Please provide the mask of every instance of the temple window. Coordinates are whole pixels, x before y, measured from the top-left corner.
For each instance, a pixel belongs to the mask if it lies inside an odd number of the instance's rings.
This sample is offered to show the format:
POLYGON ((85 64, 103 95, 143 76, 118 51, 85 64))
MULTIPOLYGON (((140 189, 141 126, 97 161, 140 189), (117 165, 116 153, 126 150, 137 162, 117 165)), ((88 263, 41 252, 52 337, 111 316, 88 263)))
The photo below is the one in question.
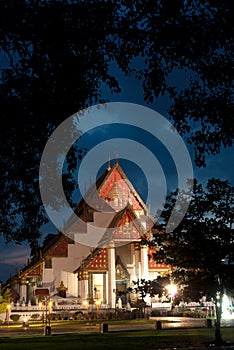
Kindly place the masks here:
POLYGON ((50 258, 46 258, 45 261, 45 268, 52 268, 52 259, 50 258))

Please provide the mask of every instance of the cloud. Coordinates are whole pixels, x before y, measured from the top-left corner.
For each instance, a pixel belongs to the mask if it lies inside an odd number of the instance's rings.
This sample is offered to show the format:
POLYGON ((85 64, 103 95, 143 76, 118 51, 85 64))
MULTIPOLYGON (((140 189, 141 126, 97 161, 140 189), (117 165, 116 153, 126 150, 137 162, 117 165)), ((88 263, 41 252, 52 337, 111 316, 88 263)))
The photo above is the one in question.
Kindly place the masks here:
MULTIPOLYGON (((30 255, 30 248, 26 245, 18 245, 10 243, 11 244, 6 244, 4 245, 4 249, 1 249, 0 262, 0 264, 5 264, 15 266, 23 265, 27 263, 27 260, 30 255)), ((1 243, 1 247, 3 245, 2 241, 1 243)))

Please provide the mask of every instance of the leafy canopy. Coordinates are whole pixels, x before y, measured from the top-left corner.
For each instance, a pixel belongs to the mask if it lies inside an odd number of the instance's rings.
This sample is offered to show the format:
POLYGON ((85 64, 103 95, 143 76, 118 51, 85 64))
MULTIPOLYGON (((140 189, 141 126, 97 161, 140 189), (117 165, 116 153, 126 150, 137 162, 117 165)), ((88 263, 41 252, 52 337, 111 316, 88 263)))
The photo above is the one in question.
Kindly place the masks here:
MULTIPOLYGON (((161 214, 162 222, 158 227, 158 233, 154 234, 152 240, 143 239, 144 242, 157 249, 154 258, 158 261, 162 261, 175 269, 174 275, 181 284, 189 284, 188 280, 196 280, 200 279, 200 286, 197 291, 202 295, 211 295, 215 296, 218 288, 229 290, 234 290, 234 205, 234 187, 227 181, 211 178, 207 183, 205 187, 195 181, 193 196, 188 210, 180 224, 173 231, 166 231, 165 228, 168 221, 177 196, 176 192, 171 194, 167 197, 165 206, 161 214)), ((181 197, 186 200, 187 194, 183 192, 179 192, 181 197)), ((178 214, 181 208, 177 208, 178 214)))
MULTIPOLYGON (((112 0, 68 1, 14 0, 0 3, 0 51, 1 151, 1 166, 0 189, 2 203, 0 207, 1 233, 8 241, 13 240, 17 242, 28 241, 33 248, 40 236, 40 228, 48 221, 41 202, 38 183, 38 172, 41 155, 46 142, 54 129, 66 118, 83 108, 107 100, 103 94, 103 85, 112 93, 119 93, 121 90, 116 73, 110 74, 110 67, 114 61, 123 73, 140 81, 143 88, 145 101, 150 105, 154 103, 157 110, 157 98, 163 95, 167 96, 169 116, 180 133, 194 146, 196 164, 204 167, 207 155, 219 153, 222 146, 226 147, 231 146, 233 141, 232 86, 232 51, 233 47, 231 5, 231 0, 201 2, 197 0, 191 1, 112 0)), ((70 196, 76 185, 70 182, 69 171, 64 177, 67 195, 70 196)), ((74 151, 69 160, 74 168, 79 160, 74 151)))

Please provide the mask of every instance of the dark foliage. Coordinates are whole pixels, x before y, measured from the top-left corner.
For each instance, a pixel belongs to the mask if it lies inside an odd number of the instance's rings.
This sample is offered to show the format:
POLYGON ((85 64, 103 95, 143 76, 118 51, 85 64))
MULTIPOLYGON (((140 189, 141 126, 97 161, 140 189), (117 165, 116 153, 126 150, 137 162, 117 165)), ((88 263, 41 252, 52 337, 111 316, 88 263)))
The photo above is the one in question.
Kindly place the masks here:
MULTIPOLYGON (((182 286, 185 286, 183 295, 185 299, 191 298, 197 300, 204 295, 216 299, 217 295, 222 299, 224 292, 233 293, 234 287, 234 187, 230 185, 228 181, 222 181, 218 179, 209 179, 205 188, 195 181, 194 189, 190 205, 183 219, 177 227, 173 230, 166 230, 166 225, 171 215, 175 203, 176 193, 173 193, 167 197, 165 207, 162 212, 162 224, 158 226, 159 232, 155 234, 153 240, 149 241, 144 239, 142 243, 147 243, 151 246, 156 247, 156 252, 154 255, 155 261, 161 261, 174 267, 173 276, 176 282, 182 286)), ((217 322, 217 341, 220 336, 220 326, 221 308, 216 306, 217 322)), ((180 192, 180 196, 186 200, 189 198, 187 193, 180 192)), ((177 207, 178 215, 182 207, 177 207)))
MULTIPOLYGON (((226 147, 232 145, 233 135, 232 90, 232 76, 231 72, 233 47, 231 5, 231 0, 199 2, 173 1, 92 0, 88 1, 50 0, 46 1, 30 0, 12 0, 0 2, 1 83, 0 90, 1 116, 1 167, 0 190, 2 202, 0 215, 1 231, 7 241, 12 240, 18 242, 28 240, 31 246, 35 246, 40 235, 40 228, 47 220, 40 198, 38 182, 38 172, 41 155, 47 140, 54 129, 65 119, 82 108, 105 101, 101 89, 105 84, 112 93, 120 92, 117 76, 110 76, 109 67, 115 61, 124 74, 131 76, 140 81, 143 87, 145 101, 151 105, 160 95, 166 95, 170 100, 169 114, 178 130, 195 147, 195 161, 200 166, 205 165, 206 154, 217 154, 222 146, 226 147)), ((71 194, 76 185, 69 181, 69 173, 65 178, 67 185, 67 195, 71 194)), ((79 158, 73 161, 74 168, 79 158)))

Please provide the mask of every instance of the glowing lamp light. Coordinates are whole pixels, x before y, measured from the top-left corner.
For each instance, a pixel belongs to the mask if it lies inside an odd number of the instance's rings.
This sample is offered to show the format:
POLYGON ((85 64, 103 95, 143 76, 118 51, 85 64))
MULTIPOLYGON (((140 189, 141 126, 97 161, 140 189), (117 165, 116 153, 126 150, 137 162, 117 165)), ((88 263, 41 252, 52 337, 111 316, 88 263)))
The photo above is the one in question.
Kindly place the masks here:
POLYGON ((231 309, 230 308, 231 303, 227 295, 225 294, 223 295, 222 304, 222 318, 225 319, 231 319, 233 318, 233 314, 231 309))
POLYGON ((171 296, 175 296, 177 292, 177 286, 173 284, 170 284, 166 286, 166 288, 171 296))
POLYGON ((8 303, 6 307, 7 311, 7 324, 9 328, 10 315, 11 305, 9 304, 8 303))
POLYGON ((88 302, 89 301, 85 300, 84 299, 83 304, 85 307, 88 307, 88 302))
POLYGON ((100 300, 96 300, 96 304, 97 306, 100 305, 101 301, 100 300))

